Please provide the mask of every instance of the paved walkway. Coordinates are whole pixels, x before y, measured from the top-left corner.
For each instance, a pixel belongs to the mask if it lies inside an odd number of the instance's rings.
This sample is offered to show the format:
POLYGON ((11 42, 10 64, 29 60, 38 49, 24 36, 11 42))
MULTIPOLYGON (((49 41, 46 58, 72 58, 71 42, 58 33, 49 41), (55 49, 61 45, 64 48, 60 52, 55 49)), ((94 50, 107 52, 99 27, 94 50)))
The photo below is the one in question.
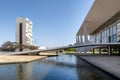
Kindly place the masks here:
POLYGON ((0 55, 0 64, 4 64, 13 63, 22 63, 29 62, 40 59, 47 57, 48 56, 35 56, 21 55, 10 55, 12 56, 8 55, 0 55))
POLYGON ((79 57, 92 64, 98 67, 111 74, 118 77, 119 79, 120 77, 120 56, 101 56, 103 55, 99 56, 94 55, 96 56, 91 55, 93 56, 88 55, 90 56, 84 55, 86 56, 79 56, 79 57))
POLYGON ((10 56, 11 52, 0 52, 0 64, 4 64, 13 63, 20 63, 29 62, 43 58, 45 58, 49 56, 55 56, 58 54, 52 53, 48 52, 50 53, 42 52, 38 54, 40 55, 11 55, 10 56))

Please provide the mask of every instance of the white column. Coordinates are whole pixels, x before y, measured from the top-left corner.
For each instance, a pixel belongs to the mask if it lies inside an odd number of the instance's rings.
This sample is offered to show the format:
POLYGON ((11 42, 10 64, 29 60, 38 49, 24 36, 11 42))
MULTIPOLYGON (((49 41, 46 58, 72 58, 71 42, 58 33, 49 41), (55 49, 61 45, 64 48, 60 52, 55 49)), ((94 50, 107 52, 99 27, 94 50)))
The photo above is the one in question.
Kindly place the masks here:
POLYGON ((79 36, 76 36, 76 42, 78 45, 79 41, 79 36))
POLYGON ((78 40, 76 35, 76 43, 78 43, 78 40))
POLYGON ((81 34, 80 38, 81 40, 81 44, 83 44, 83 38, 81 34))

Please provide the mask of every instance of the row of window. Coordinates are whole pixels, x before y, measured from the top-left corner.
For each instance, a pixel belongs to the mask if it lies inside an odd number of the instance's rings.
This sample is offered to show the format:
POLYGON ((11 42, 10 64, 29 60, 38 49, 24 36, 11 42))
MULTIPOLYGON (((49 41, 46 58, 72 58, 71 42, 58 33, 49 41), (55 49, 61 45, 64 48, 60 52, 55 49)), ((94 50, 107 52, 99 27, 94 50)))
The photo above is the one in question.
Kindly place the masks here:
POLYGON ((120 41, 120 22, 118 22, 116 23, 112 25, 111 25, 98 33, 90 37, 90 41, 94 43, 105 43, 118 42, 120 41))

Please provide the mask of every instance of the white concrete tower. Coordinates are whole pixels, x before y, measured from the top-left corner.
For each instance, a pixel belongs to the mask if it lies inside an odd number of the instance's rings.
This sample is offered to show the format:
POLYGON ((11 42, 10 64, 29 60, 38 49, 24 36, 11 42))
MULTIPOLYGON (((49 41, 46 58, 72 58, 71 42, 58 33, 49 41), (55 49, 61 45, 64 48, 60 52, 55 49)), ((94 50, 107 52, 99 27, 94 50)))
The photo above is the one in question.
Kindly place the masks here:
POLYGON ((27 45, 32 45, 32 21, 29 21, 31 20, 25 17, 23 18, 16 18, 16 42, 20 44, 27 45))

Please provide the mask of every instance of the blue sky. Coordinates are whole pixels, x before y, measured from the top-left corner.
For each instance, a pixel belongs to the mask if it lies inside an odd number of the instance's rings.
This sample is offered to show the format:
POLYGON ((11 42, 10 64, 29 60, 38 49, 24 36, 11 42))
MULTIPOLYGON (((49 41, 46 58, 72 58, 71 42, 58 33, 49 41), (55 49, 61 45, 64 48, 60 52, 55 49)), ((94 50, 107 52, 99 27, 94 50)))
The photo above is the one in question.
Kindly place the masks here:
POLYGON ((10 41, 15 42, 15 37, 16 23, 16 17, 28 17, 33 23, 33 34, 34 44, 36 45, 48 47, 65 46, 65 45, 74 44, 75 42, 75 36, 80 26, 88 12, 94 0, 0 0, 0 45, 4 43, 2 42, 10 41))

